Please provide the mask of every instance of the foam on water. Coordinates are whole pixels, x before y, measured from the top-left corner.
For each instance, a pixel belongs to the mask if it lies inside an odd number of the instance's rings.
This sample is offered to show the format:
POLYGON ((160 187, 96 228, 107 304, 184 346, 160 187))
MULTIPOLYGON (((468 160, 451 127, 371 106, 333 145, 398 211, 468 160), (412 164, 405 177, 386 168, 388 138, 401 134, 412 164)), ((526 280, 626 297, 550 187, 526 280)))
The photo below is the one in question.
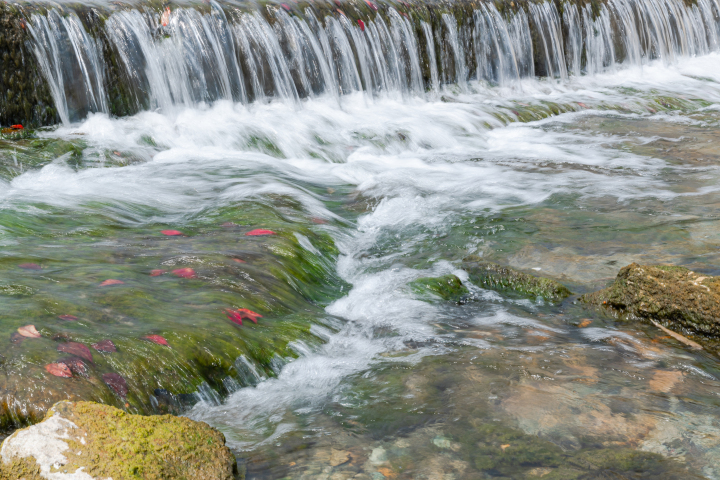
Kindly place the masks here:
MULTIPOLYGON (((44 135, 69 139, 82 138, 90 146, 85 152, 90 168, 72 168, 64 158, 0 184, 0 208, 43 214, 42 207, 49 204, 79 212, 103 207, 111 216, 128 223, 181 222, 218 206, 279 192, 297 198, 311 214, 339 219, 316 188, 352 189, 377 201, 374 208, 355 219, 345 218, 347 228, 329 227, 342 253, 337 269, 353 290, 327 308, 327 314, 346 322, 322 347, 285 366, 278 377, 237 391, 223 405, 198 404, 189 415, 221 427, 233 447, 244 449, 276 439, 293 427, 284 416, 289 410, 308 411, 332 396, 346 376, 366 370, 381 353, 402 349, 406 342, 437 340, 435 323, 448 313, 413 297, 404 286, 414 278, 455 272, 453 265, 437 260, 442 251, 427 255, 432 266, 424 270, 404 266, 401 259, 424 243, 449 233, 461 216, 478 216, 515 206, 539 204, 555 195, 576 195, 582 200, 607 196, 619 201, 642 198, 665 199, 707 191, 678 192, 659 174, 675 167, 660 159, 641 156, 614 147, 625 138, 569 128, 588 115, 616 115, 607 105, 645 105, 649 96, 659 93, 720 102, 720 56, 713 54, 681 61, 677 66, 654 64, 586 77, 573 77, 567 82, 522 79, 518 87, 489 89, 473 83, 464 94, 444 93, 446 101, 394 98, 370 99, 359 92, 340 98, 321 96, 300 103, 278 101, 246 105, 224 101, 161 113, 145 112, 121 120, 95 113, 81 123, 65 126, 44 135), (507 123, 495 114, 509 111, 519 103, 540 107, 546 102, 565 103, 584 102, 589 109, 527 123, 507 123), (132 151, 147 161, 122 167, 102 168, 104 150, 132 151), (257 149, 258 139, 273 147, 257 149)), ((474 321, 481 325, 504 324, 563 332, 504 311, 512 302, 494 296, 499 309, 474 321)), ((588 340, 595 341, 611 333, 587 329, 588 340)), ((667 114, 650 118, 673 122, 682 117, 667 114)), ((441 351, 427 346, 419 356, 441 351)), ((475 253, 475 245, 468 243, 466 253, 475 253)))

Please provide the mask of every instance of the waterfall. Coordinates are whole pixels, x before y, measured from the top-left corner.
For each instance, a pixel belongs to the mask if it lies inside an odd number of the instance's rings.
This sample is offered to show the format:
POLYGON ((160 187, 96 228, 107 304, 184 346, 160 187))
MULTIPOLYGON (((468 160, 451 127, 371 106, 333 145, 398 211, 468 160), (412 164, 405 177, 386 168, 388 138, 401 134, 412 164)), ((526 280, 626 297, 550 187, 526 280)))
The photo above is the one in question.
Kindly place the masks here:
POLYGON ((642 65, 654 59, 673 63, 678 57, 701 55, 720 49, 720 3, 716 0, 700 0, 691 6, 680 0, 610 0, 594 7, 565 1, 560 11, 554 2, 540 1, 501 10, 492 3, 480 3, 469 16, 461 6, 437 13, 432 5, 419 7, 347 3, 331 9, 312 6, 300 12, 286 5, 249 8, 213 2, 202 8, 180 7, 173 9, 166 25, 161 25, 160 13, 150 8, 122 8, 108 13, 102 28, 91 30, 87 19, 70 9, 51 8, 45 14, 33 13, 28 24, 32 51, 52 94, 61 122, 70 123, 93 111, 110 113, 108 95, 112 82, 126 82, 136 109, 167 109, 225 100, 244 103, 274 99, 296 102, 307 96, 330 95, 340 100, 345 93, 362 92, 370 99, 378 95, 423 96, 426 91, 440 92, 444 84, 455 84, 462 90, 472 89, 477 81, 515 88, 521 79, 538 75, 564 82, 571 76, 596 74, 624 65, 642 65), (116 57, 117 71, 109 72, 108 52, 116 57))

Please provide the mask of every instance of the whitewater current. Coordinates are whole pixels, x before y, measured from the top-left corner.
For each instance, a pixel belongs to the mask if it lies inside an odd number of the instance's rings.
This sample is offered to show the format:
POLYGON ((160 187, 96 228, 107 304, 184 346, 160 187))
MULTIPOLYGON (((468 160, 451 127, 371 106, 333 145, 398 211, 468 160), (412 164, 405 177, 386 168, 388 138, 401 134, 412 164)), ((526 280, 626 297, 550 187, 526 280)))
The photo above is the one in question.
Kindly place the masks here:
MULTIPOLYGON (((73 169, 62 156, 38 170, 29 170, 0 185, 0 204, 5 211, 51 205, 74 210, 78 216, 97 207, 119 222, 133 226, 156 223, 181 224, 216 208, 275 194, 293 197, 311 216, 334 221, 321 227, 331 234, 341 252, 336 267, 339 275, 352 287, 325 309, 339 331, 315 330, 327 343, 313 348, 297 344, 299 358, 285 365, 277 378, 264 378, 258 385, 240 389, 221 403, 200 402, 187 415, 222 429, 232 449, 247 451, 278 442, 297 427, 287 413, 309 414, 340 398, 345 378, 370 370, 376 362, 404 362, 411 368, 424 357, 448 354, 452 332, 438 330, 438 323, 457 322, 474 325, 510 325, 536 328, 540 320, 531 316, 536 302, 510 299, 476 288, 487 301, 482 308, 451 309, 419 300, 405 286, 413 279, 452 273, 467 281, 467 275, 446 259, 448 249, 459 255, 483 254, 487 238, 471 234, 475 219, 492 217, 517 208, 566 201, 571 209, 591 211, 596 204, 608 204, 643 215, 653 215, 648 203, 711 195, 718 190, 718 165, 687 166, 631 149, 657 141, 663 134, 636 134, 602 128, 588 121, 649 121, 660 133, 668 125, 718 127, 710 118, 720 105, 720 55, 712 53, 667 64, 658 61, 641 67, 617 67, 613 72, 571 77, 567 80, 523 79, 511 87, 492 87, 474 81, 464 93, 451 85, 425 98, 387 94, 372 97, 360 92, 337 97, 326 95, 296 101, 269 99, 246 104, 223 100, 190 108, 177 106, 116 119, 100 112, 40 135, 71 140, 82 138, 95 155, 96 168, 73 169), (705 104, 691 115, 657 110, 657 98, 700 100, 705 104), (106 169, 102 152, 116 150, 133 152, 143 162, 106 169), (542 114, 538 120, 519 119, 518 108, 547 112, 550 104, 567 106, 565 112, 542 114), (365 208, 351 211, 336 208, 335 194, 349 195, 365 208), (243 147, 254 137, 274 144, 273 155, 243 147), (410 342, 420 346, 413 354, 395 358, 387 354, 402 350, 410 342), (509 310, 520 301, 530 314, 521 317, 509 310), (416 268, 415 258, 422 258, 427 268, 416 268), (156 142, 151 148, 143 141, 148 135, 156 142), (466 224, 471 233, 457 231, 466 224)), ((585 343, 602 337, 601 331, 587 331, 585 343)), ((492 342, 478 340, 473 347, 492 350, 492 342)))

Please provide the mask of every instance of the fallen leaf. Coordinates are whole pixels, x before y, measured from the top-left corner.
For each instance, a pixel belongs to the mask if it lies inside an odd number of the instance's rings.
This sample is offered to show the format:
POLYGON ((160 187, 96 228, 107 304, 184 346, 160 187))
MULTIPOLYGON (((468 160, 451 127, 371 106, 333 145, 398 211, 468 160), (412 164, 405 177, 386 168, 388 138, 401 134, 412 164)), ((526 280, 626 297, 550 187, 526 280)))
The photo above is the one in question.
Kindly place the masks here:
POLYGON ((651 321, 654 325, 675 339, 689 346, 694 349, 701 350, 704 348, 697 343, 675 332, 670 330, 663 326, 651 319, 651 321))
POLYGON ((257 324, 257 318, 262 318, 262 315, 259 314, 248 309, 242 308, 243 309, 238 309, 237 312, 238 313, 243 317, 250 319, 252 321, 257 324))
POLYGON ((23 125, 19 124, 15 124, 17 125, 11 125, 11 128, 16 129, 24 129, 23 125))
POLYGON ((183 234, 182 232, 175 230, 163 230, 160 232, 164 235, 169 236, 182 236, 183 234))
POLYGON ((577 102, 578 105, 583 108, 590 108, 587 105, 581 102, 577 102))
POLYGON ((68 357, 61 359, 56 363, 67 365, 71 372, 83 376, 87 376, 88 369, 86 364, 79 358, 68 357))
POLYGON ((127 384, 125 379, 120 375, 116 373, 108 373, 102 375, 102 379, 106 384, 109 387, 117 394, 121 397, 125 398, 127 396, 128 390, 127 384))
POLYGON ((40 338, 41 336, 39 332, 36 329, 34 325, 28 325, 18 328, 17 332, 24 337, 29 338, 40 338))
POLYGON ((172 273, 179 277, 184 278, 196 278, 196 272, 191 268, 183 268, 181 269, 177 269, 172 271, 172 273))
POLYGON ((30 270, 41 270, 42 268, 41 266, 35 263, 22 263, 24 264, 19 264, 18 267, 23 269, 30 270))
POLYGON ((78 319, 78 317, 71 315, 66 314, 64 315, 59 315, 58 318, 62 319, 60 320, 71 321, 77 321, 78 319))
POLYGON ((108 353, 116 352, 116 347, 112 341, 107 339, 91 345, 96 351, 108 353))
POLYGON ((246 263, 246 261, 239 258, 233 258, 233 262, 234 261, 238 263, 246 263))
POLYGON ((148 335, 143 337, 143 338, 159 345, 168 346, 169 346, 168 341, 163 337, 162 336, 153 334, 154 335, 148 335))
POLYGON ((365 25, 363 21, 359 19, 358 18, 357 22, 360 27, 361 31, 365 32, 365 25))
POLYGON ((230 309, 225 309, 226 314, 231 321, 239 325, 243 324, 242 320, 242 316, 238 313, 230 309))
POLYGON ((584 328, 591 324, 593 322, 589 319, 585 319, 577 326, 580 328, 584 328))
POLYGON ((118 285, 126 283, 120 280, 113 279, 109 279, 104 281, 99 285, 101 286, 103 286, 118 285))
POLYGON ((274 235, 276 234, 274 231, 265 229, 255 229, 250 231, 245 234, 247 236, 259 236, 270 235, 274 235))
POLYGON ((503 452, 512 445, 509 444, 504 444, 500 446, 503 452))
POLYGON ((52 363, 45 366, 46 371, 51 374, 58 377, 71 378, 72 376, 72 372, 70 368, 66 364, 62 363, 52 363))
POLYGON ((153 269, 155 270, 151 270, 150 275, 152 277, 160 276, 161 275, 167 272, 167 270, 159 269, 153 269))
POLYGON ((68 353, 79 357, 87 360, 92 363, 93 359, 92 354, 89 348, 85 345, 81 343, 75 342, 69 342, 61 344, 57 347, 57 351, 68 353))

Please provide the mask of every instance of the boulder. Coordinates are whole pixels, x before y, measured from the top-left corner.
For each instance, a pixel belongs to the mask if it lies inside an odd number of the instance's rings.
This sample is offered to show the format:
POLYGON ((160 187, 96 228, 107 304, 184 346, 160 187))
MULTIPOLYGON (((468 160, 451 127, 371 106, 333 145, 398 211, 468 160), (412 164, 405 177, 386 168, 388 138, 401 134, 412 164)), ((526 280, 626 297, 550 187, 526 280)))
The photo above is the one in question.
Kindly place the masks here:
POLYGON ((606 310, 617 318, 627 320, 635 319, 663 325, 677 332, 703 335, 713 337, 720 337, 720 278, 696 273, 684 267, 657 265, 641 265, 633 263, 621 269, 612 285, 605 289, 582 296, 581 300, 588 304, 597 306, 606 310))
POLYGON ((429 295, 433 296, 438 296, 444 300, 448 301, 461 302, 464 296, 470 293, 458 277, 452 274, 439 277, 427 277, 419 278, 410 283, 410 286, 413 291, 422 297, 429 295))
POLYGON ((484 261, 481 257, 473 255, 463 258, 462 267, 469 275, 471 280, 480 287, 531 298, 541 297, 550 302, 558 302, 571 295, 570 291, 564 286, 558 282, 549 278, 539 277, 496 264, 484 261))
POLYGON ((65 401, 54 404, 42 422, 16 432, 4 441, 0 450, 0 479, 21 479, 82 480, 105 479, 182 479, 229 480, 235 478, 237 467, 235 458, 226 446, 223 434, 204 423, 173 415, 153 416, 132 415, 113 407, 90 402, 72 402, 65 401))

